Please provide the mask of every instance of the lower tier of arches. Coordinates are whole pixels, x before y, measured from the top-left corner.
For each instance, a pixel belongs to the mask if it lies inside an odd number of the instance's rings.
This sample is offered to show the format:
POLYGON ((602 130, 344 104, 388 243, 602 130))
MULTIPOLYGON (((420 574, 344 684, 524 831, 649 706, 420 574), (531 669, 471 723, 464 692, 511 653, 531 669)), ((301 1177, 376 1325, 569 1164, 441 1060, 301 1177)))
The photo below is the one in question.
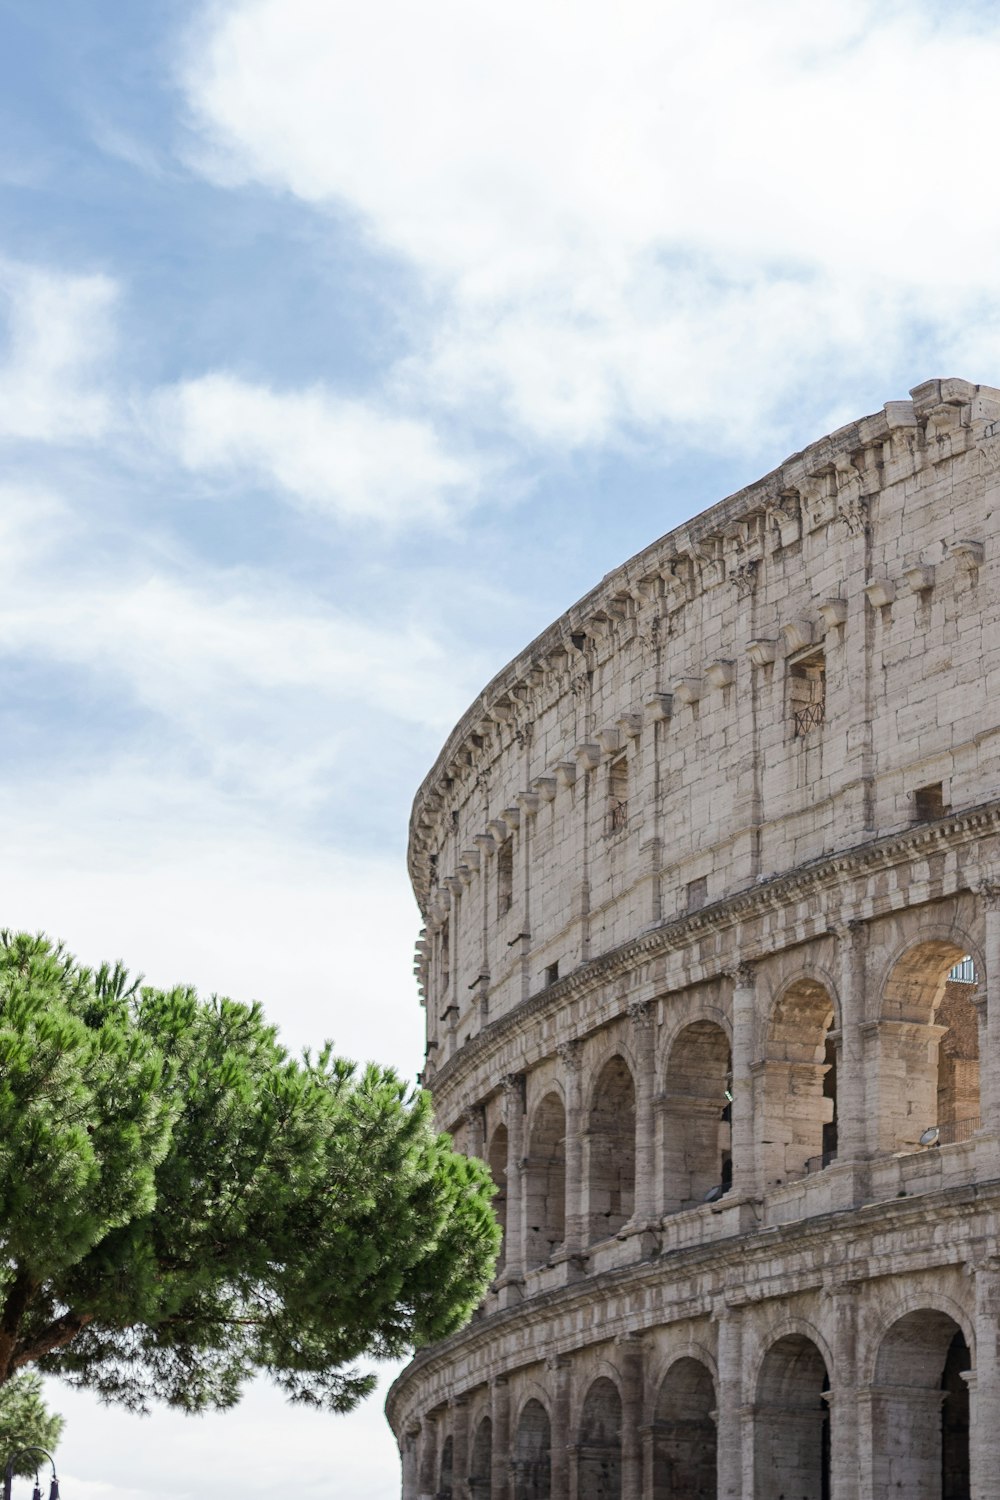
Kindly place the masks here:
POLYGON ((677 1275, 661 1265, 630 1281, 619 1276, 574 1298, 570 1289, 542 1305, 485 1319, 403 1373, 388 1403, 403 1458, 403 1500, 903 1500, 1000 1500, 1000 1184, 993 1184, 993 1203, 970 1212, 943 1200, 894 1225, 883 1216, 830 1227, 807 1245, 758 1247, 677 1275), (787 1264, 784 1295, 779 1292, 781 1260, 787 1264))

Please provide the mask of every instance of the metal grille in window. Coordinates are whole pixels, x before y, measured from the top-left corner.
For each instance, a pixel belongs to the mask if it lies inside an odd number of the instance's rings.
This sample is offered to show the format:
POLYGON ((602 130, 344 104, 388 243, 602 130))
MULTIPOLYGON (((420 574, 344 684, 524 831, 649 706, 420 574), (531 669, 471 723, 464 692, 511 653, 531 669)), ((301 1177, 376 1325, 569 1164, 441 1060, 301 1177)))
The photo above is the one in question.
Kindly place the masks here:
POLYGON ((948 974, 948 980, 952 982, 973 984, 977 982, 974 964, 972 957, 967 955, 954 965, 948 974))
POLYGON ((796 737, 801 737, 806 735, 815 728, 823 724, 824 720, 824 702, 814 702, 794 712, 794 733, 796 737))
POLYGON ((617 832, 626 828, 628 817, 628 800, 619 800, 611 803, 606 816, 606 832, 609 834, 617 832))

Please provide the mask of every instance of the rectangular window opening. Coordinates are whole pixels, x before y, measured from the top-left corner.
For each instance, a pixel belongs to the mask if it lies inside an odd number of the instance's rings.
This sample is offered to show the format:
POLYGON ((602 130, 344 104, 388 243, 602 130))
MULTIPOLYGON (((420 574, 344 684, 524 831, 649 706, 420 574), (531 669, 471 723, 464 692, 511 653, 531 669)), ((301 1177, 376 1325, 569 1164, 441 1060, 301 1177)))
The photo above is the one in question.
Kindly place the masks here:
POLYGON ((556 961, 545 967, 545 985, 548 987, 556 983, 559 978, 559 963, 556 961))
POLYGON ((941 781, 915 789, 913 794, 914 810, 916 821, 923 821, 943 817, 947 810, 944 799, 944 789, 941 781))
POLYGON ((791 661, 788 668, 788 699, 794 738, 802 738, 808 736, 821 727, 825 720, 826 681, 825 674, 825 650, 818 648, 802 653, 791 661))
POLYGON ((686 909, 688 913, 698 910, 706 904, 707 898, 707 876, 702 876, 688 883, 686 890, 687 895, 686 904, 686 909))
POLYGON ((502 916, 510 912, 513 902, 513 842, 509 840, 500 847, 497 859, 497 908, 498 916, 502 916))
POLYGON ((620 754, 609 764, 607 788, 608 796, 605 824, 605 834, 613 834, 627 827, 628 813, 629 775, 627 754, 620 754))

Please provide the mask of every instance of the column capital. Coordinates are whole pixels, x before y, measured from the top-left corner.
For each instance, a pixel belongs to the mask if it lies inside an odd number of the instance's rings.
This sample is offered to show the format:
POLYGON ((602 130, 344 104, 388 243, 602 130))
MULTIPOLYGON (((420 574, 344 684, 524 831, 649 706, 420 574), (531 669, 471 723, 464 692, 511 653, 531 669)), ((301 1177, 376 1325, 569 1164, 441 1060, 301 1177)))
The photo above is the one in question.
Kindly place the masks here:
POLYGON ((865 924, 863 920, 856 918, 845 920, 838 920, 831 923, 828 928, 828 932, 842 942, 848 941, 853 942, 858 939, 865 929, 865 924))
POLYGON ((556 1052, 564 1069, 568 1072, 579 1073, 581 1065, 581 1043, 577 1040, 571 1040, 557 1045, 556 1052))
POLYGON ((629 1003, 627 1011, 629 1022, 636 1031, 646 1032, 652 1028, 654 1017, 654 1009, 652 1003, 647 1001, 629 1003))
POLYGON ((739 961, 725 970, 726 975, 733 983, 736 988, 752 989, 755 984, 757 963, 746 961, 739 961))
POLYGON ((524 1104, 525 1072, 513 1072, 501 1077, 501 1084, 505 1097, 509 1100, 520 1100, 524 1104))

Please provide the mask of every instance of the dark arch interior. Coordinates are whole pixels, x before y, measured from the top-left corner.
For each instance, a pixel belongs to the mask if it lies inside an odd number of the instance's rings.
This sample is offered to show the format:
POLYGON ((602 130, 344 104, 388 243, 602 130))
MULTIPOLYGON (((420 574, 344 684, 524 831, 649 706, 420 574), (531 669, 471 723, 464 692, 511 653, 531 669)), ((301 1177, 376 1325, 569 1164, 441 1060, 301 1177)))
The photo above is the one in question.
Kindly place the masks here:
POLYGON ((511 1459, 511 1473, 513 1500, 549 1500, 551 1476, 550 1427, 548 1414, 538 1400, 530 1398, 519 1417, 511 1459))
POLYGON ((835 1024, 834 1003, 825 988, 815 980, 802 978, 784 991, 773 1010, 768 1031, 763 1086, 764 1127, 760 1163, 768 1185, 794 1180, 833 1162, 837 1149, 836 1048, 831 1032, 835 1024))
POLYGON ((442 1449, 440 1464, 437 1500, 452 1500, 453 1490, 453 1438, 449 1436, 445 1439, 442 1449))
POLYGON ((490 1416, 484 1416, 476 1427, 471 1450, 469 1482, 470 1500, 490 1500, 492 1488, 492 1422, 490 1416))
POLYGON ((496 1193, 493 1199, 493 1207, 502 1230, 502 1240, 496 1268, 496 1276, 500 1275, 504 1268, 506 1255, 507 1221, 507 1174, 508 1132, 505 1124, 499 1124, 495 1130, 491 1139, 487 1155, 487 1163, 496 1187, 496 1193))
POLYGON ((526 1237, 525 1262, 529 1269, 546 1263, 565 1238, 565 1112, 561 1098, 554 1092, 544 1098, 533 1119, 525 1176, 526 1237))
POLYGON ((589 1118, 589 1225, 591 1242, 599 1241, 617 1232, 633 1214, 635 1194, 635 1092, 631 1072, 622 1058, 617 1056, 607 1062, 599 1075, 593 1094, 589 1118))
POLYGON ((592 1384, 587 1394, 581 1416, 579 1436, 578 1500, 621 1500, 621 1437, 622 1411, 620 1395, 614 1382, 602 1376, 592 1384))
POLYGON ((654 1436, 653 1500, 716 1500, 716 1431, 714 1419, 715 1395, 713 1379, 708 1369, 697 1359, 684 1357, 671 1366, 660 1387, 653 1422, 654 1436))
POLYGON ((664 1176, 664 1211, 669 1212, 701 1204, 712 1189, 727 1190, 731 1180, 731 1114, 728 1095, 731 1081, 731 1058, 728 1040, 720 1025, 702 1019, 681 1030, 670 1051, 665 1078, 662 1148, 664 1176))
POLYGON ((829 1404, 824 1398, 830 1387, 825 1361, 817 1345, 804 1335, 792 1334, 779 1339, 767 1352, 758 1378, 755 1431, 755 1500, 776 1500, 783 1495, 788 1500, 831 1500, 829 1404))
POLYGON ((907 1314, 892 1325, 884 1337, 876 1361, 873 1448, 876 1500, 887 1500, 905 1490, 908 1500, 970 1500, 969 1435, 969 1392, 964 1376, 971 1367, 971 1355, 963 1332, 949 1315, 937 1309, 924 1309, 907 1314))

